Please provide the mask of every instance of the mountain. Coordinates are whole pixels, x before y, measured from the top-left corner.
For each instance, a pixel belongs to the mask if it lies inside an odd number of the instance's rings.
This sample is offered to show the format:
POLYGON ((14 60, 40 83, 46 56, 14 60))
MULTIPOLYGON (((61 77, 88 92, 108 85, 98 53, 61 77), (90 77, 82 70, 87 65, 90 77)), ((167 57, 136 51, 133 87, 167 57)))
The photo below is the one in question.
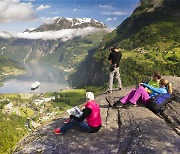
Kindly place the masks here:
POLYGON ((154 71, 158 71, 165 75, 171 75, 180 76, 180 10, 180 0, 174 0, 171 1, 167 0, 141 0, 139 5, 129 17, 125 20, 114 30, 103 38, 103 40, 98 49, 91 57, 91 64, 86 66, 84 65, 80 66, 79 70, 83 70, 84 76, 80 77, 85 80, 80 83, 75 82, 75 78, 81 73, 78 71, 70 77, 74 86, 94 85, 103 85, 108 82, 109 69, 108 71, 109 64, 107 60, 109 53, 109 48, 115 45, 119 47, 123 55, 123 57, 120 63, 120 70, 123 86, 140 82, 145 76, 151 75, 154 71))
POLYGON ((72 29, 85 28, 89 27, 102 28, 106 28, 105 24, 103 24, 103 23, 93 19, 89 18, 65 18, 61 17, 63 18, 58 18, 53 21, 53 22, 48 24, 44 24, 35 29, 31 30, 32 29, 25 30, 27 31, 34 32, 51 31, 66 29, 72 29))
POLYGON ((3 51, 3 55, 13 59, 19 62, 36 63, 41 63, 51 65, 70 71, 75 70, 78 65, 85 59, 89 51, 98 47, 102 39, 108 32, 104 24, 96 20, 88 18, 57 18, 50 24, 44 24, 34 29, 28 29, 24 32, 16 35, 12 35, 4 33, 0 33, 5 37, 0 39, 3 41, 0 41, 0 48, 7 47, 3 51))
MULTIPOLYGON (((5 77, 12 75, 18 75, 24 73, 25 73, 25 71, 23 67, 17 62, 9 58, 5 57, 1 55, 0 56, 0 87, 1 85, 1 80, 5 77)), ((5 50, 5 47, 4 48, 5 50)))

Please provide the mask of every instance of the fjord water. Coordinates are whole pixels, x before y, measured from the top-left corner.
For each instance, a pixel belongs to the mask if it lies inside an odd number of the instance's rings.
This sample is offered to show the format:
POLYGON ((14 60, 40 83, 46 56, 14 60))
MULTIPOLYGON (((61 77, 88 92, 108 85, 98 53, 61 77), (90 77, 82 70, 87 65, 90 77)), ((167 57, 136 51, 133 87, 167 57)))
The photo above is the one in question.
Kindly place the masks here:
POLYGON ((1 87, 0 88, 0 94, 5 93, 31 93, 35 92, 39 93, 50 92, 56 92, 60 90, 61 89, 66 89, 68 86, 68 84, 65 78, 66 73, 54 67, 50 66, 43 65, 37 64, 26 64, 25 67, 28 73, 18 76, 8 79, 3 82, 5 84, 1 87), (40 83, 40 87, 34 91, 31 90, 31 85, 38 80, 40 83))

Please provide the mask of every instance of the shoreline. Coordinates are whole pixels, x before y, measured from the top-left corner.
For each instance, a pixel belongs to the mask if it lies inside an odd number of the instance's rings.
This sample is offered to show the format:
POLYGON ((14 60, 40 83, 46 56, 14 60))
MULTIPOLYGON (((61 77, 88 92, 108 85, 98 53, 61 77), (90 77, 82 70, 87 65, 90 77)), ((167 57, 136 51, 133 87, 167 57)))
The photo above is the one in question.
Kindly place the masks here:
POLYGON ((11 72, 6 73, 2 73, 0 76, 0 86, 1 88, 4 84, 4 81, 7 79, 22 75, 27 73, 27 71, 25 70, 16 70, 18 69, 15 70, 11 72))

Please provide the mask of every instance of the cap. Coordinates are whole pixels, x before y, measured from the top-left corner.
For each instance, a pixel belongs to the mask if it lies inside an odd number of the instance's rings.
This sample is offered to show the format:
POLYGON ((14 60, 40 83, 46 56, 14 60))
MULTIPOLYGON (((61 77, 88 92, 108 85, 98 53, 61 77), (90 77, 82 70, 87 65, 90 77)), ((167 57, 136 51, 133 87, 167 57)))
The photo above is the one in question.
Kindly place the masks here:
POLYGON ((93 100, 94 100, 94 94, 91 92, 87 92, 86 95, 86 99, 93 100))

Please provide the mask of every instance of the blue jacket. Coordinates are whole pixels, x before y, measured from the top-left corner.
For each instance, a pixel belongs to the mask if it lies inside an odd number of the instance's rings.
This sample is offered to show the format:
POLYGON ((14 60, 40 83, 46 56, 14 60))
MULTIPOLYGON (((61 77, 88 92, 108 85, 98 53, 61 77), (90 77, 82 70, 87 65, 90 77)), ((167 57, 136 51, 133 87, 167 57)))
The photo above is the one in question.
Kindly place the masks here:
POLYGON ((167 87, 159 88, 155 88, 147 84, 143 83, 143 87, 144 86, 151 90, 152 92, 150 95, 150 97, 153 97, 159 94, 164 93, 168 93, 167 89, 165 88, 167 87))

